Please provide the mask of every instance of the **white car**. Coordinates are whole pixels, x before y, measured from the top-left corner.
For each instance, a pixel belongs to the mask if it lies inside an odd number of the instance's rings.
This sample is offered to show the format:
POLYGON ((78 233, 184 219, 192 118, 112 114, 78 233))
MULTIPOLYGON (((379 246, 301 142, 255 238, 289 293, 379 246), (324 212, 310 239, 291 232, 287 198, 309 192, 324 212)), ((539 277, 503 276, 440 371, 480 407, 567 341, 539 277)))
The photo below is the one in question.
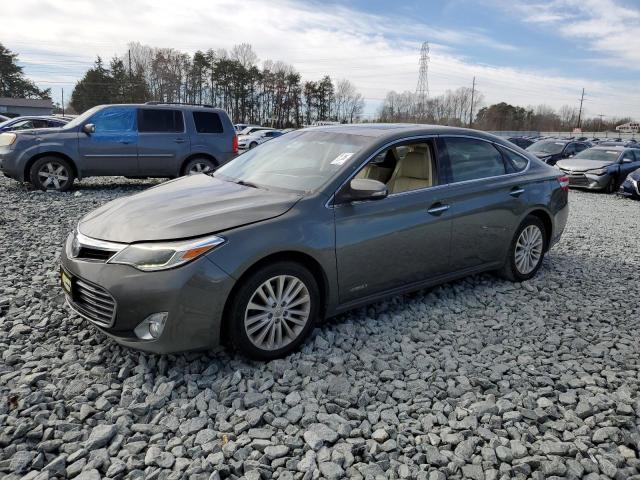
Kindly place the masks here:
POLYGON ((267 130, 265 131, 258 131, 250 135, 242 136, 238 136, 238 148, 241 150, 245 150, 254 148, 259 145, 267 141, 277 137, 283 135, 283 132, 276 130, 267 130))
POLYGON ((253 125, 249 125, 237 132, 239 138, 242 136, 250 135, 259 131, 270 130, 274 130, 270 127, 265 127, 253 125))

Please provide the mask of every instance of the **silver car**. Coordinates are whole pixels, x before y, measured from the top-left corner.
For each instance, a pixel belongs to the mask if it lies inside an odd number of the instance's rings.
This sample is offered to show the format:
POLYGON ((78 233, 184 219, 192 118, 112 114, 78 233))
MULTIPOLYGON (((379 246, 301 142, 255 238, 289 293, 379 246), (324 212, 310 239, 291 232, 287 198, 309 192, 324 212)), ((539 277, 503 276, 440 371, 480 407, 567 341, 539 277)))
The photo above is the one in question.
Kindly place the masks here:
POLYGON ((604 190, 610 193, 615 192, 627 175, 640 167, 640 149, 620 146, 599 146, 585 150, 570 158, 558 161, 555 165, 568 176, 570 187, 597 190, 604 190))

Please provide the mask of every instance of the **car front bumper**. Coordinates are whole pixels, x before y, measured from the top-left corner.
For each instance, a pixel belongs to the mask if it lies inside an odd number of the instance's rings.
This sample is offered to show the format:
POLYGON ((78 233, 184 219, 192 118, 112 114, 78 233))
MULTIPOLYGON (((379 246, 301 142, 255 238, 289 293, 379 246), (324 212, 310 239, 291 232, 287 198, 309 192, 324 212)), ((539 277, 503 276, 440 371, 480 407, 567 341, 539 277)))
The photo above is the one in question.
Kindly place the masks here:
POLYGON ((75 259, 69 256, 71 235, 61 255, 61 269, 72 278, 71 293, 64 293, 70 307, 107 335, 122 345, 150 352, 165 353, 206 349, 219 345, 224 306, 235 281, 207 258, 202 257, 183 266, 168 270, 153 272, 142 272, 130 266, 75 259), (150 315, 161 312, 169 313, 164 328, 157 339, 147 340, 138 338, 133 330, 150 315), (109 306, 109 296, 112 300, 113 314, 109 320, 95 312, 109 306))
POLYGON ((24 176, 18 167, 19 153, 18 151, 7 146, 8 147, 0 147, 0 171, 6 176, 15 180, 24 181, 24 176))
POLYGON ((569 178, 569 186, 572 188, 576 188, 594 190, 605 190, 611 181, 611 175, 607 173, 602 175, 598 175, 584 172, 575 172, 563 171, 569 178))
POLYGON ((622 184, 617 192, 619 195, 631 198, 640 198, 640 182, 629 178, 627 178, 622 184))

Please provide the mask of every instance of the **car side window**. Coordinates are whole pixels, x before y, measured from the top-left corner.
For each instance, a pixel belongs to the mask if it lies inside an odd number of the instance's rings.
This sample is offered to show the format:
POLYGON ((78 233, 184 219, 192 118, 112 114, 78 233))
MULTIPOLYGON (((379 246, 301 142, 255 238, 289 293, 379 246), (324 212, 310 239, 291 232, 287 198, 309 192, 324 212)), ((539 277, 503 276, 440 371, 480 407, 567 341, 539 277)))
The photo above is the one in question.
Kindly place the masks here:
POLYGON ((357 174, 356 178, 372 179, 385 183, 390 194, 399 193, 426 188, 437 185, 437 174, 434 143, 430 140, 425 140, 418 142, 412 142, 392 147, 382 152, 368 162, 357 174))
POLYGON ((632 151, 628 151, 623 154, 621 159, 624 163, 624 161, 634 162, 636 159, 633 152, 632 151))
POLYGON ((142 133, 180 133, 184 132, 184 122, 182 112, 178 110, 162 109, 151 109, 143 108, 138 110, 138 131, 142 133))
POLYGON ((452 183, 479 179, 497 176, 506 174, 505 162, 501 153, 491 143, 477 139, 461 137, 450 137, 444 139, 449 162, 452 183))
POLYGON ((582 143, 577 143, 579 144, 575 144, 575 149, 576 153, 578 153, 584 150, 589 147, 587 145, 582 143))
POLYGON ((101 133, 131 132, 136 130, 136 117, 134 108, 126 107, 111 107, 101 110, 91 117, 91 119, 86 123, 91 123, 95 125, 95 133, 101 133))
POLYGON ((223 133, 223 126, 220 117, 217 113, 213 112, 207 112, 193 111, 193 117, 194 121, 197 134, 198 133, 223 133))
POLYGON ((568 156, 569 155, 575 155, 576 153, 576 145, 575 143, 571 143, 566 146, 564 151, 564 155, 568 156))
POLYGON ((528 164, 528 160, 522 156, 508 149, 501 146, 496 146, 502 153, 505 159, 506 167, 508 173, 516 173, 522 171, 526 168, 528 164))

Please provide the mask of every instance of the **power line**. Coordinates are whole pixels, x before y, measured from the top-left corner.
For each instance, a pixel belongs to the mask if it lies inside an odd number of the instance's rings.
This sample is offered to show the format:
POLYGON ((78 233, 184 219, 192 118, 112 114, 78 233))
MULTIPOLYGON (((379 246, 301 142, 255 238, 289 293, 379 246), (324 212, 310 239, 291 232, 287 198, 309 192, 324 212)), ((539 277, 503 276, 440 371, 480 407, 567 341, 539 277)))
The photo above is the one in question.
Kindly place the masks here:
POLYGON ((418 81, 416 89, 417 111, 418 117, 423 117, 426 110, 426 106, 429 95, 428 74, 428 69, 430 48, 428 42, 422 42, 419 66, 419 72, 418 81))
POLYGON ((578 118, 577 123, 577 128, 579 129, 581 124, 581 120, 583 105, 585 90, 586 89, 582 88, 582 93, 580 101, 580 106, 578 118))

